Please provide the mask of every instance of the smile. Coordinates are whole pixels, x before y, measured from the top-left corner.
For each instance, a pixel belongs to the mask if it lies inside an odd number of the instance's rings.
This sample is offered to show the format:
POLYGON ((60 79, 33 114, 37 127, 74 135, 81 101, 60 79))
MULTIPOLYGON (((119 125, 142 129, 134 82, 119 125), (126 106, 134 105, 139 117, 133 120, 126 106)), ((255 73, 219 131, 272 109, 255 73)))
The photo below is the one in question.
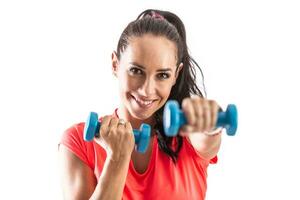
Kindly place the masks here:
POLYGON ((132 96, 137 103, 140 107, 147 108, 151 107, 151 106, 155 100, 143 100, 138 98, 134 96, 132 96))

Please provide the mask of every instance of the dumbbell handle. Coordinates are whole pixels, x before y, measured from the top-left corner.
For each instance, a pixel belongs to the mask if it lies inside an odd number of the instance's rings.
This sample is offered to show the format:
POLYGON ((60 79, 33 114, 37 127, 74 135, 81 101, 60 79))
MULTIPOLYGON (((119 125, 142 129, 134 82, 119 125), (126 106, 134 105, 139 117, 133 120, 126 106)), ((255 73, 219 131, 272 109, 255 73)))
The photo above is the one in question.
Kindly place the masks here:
MULTIPOLYGON (((222 111, 218 113, 218 117, 217 122, 215 126, 216 127, 224 127, 226 130, 228 135, 232 136, 235 135, 236 130, 236 126, 231 123, 228 118, 231 117, 235 117, 233 116, 229 116, 229 112, 230 112, 228 109, 224 112, 222 112, 222 111)), ((187 124, 187 120, 183 112, 183 111, 180 110, 179 113, 180 121, 180 125, 178 126, 181 126, 185 124, 187 124)), ((230 104, 231 108, 235 108, 236 107, 232 104, 230 104)))
MULTIPOLYGON (((140 130, 133 129, 134 141, 137 145, 140 141, 140 130)), ((99 137, 99 130, 101 126, 101 124, 99 121, 99 128, 97 130, 95 137, 99 137)))
MULTIPOLYGON (((218 115, 217 123, 215 127, 227 127, 225 126, 229 124, 228 123, 226 117, 226 112, 219 112, 218 115)), ((180 119, 180 126, 187 124, 187 120, 183 112, 181 110, 179 114, 180 116, 179 115, 180 119)))
MULTIPOLYGON (((166 135, 171 136, 175 136, 178 132, 179 128, 183 125, 187 124, 187 120, 183 112, 179 107, 179 105, 177 101, 173 100, 169 100, 166 104, 164 110, 164 128, 166 135)), ((235 105, 233 104, 229 104, 225 112, 220 112, 218 113, 217 122, 215 126, 216 127, 224 127, 226 130, 227 134, 231 136, 235 135, 235 133, 237 129, 237 109, 235 105)))
MULTIPOLYGON (((134 139, 135 137, 135 142, 136 144, 139 143, 140 137, 139 138, 140 132, 140 130, 133 129, 134 139)), ((95 137, 99 137, 100 133, 99 135, 101 125, 101 121, 100 123, 99 120, 97 125, 95 137)))

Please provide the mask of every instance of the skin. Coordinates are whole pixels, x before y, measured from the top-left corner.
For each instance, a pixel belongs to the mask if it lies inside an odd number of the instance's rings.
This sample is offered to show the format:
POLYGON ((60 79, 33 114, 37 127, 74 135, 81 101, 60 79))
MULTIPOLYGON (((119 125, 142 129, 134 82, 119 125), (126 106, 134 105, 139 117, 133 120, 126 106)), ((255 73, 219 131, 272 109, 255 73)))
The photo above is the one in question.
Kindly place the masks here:
MULTIPOLYGON (((137 153, 134 147, 134 137, 132 133, 132 129, 138 129, 143 122, 154 126, 153 114, 164 105, 177 78, 184 64, 176 66, 177 60, 177 50, 175 44, 164 37, 147 34, 140 37, 134 37, 130 39, 129 45, 121 55, 120 60, 116 56, 115 52, 112 53, 112 71, 119 81, 119 93, 121 100, 120 106, 118 111, 119 119, 111 116, 104 116, 100 130, 100 137, 93 139, 107 151, 107 158, 98 183, 91 169, 65 147, 61 145, 59 153, 60 155, 62 175, 62 183, 65 199, 108 199, 121 199, 130 161, 132 160, 135 168, 140 173, 144 172, 147 168, 152 149, 152 145, 149 146, 145 154, 137 153), (119 124, 120 119, 125 121, 125 124, 119 124)), ((218 152, 221 142, 221 129, 213 129, 215 123, 216 123, 219 106, 215 101, 193 96, 195 97, 183 99, 182 108, 187 118, 188 124, 181 129, 179 134, 187 138, 188 140, 204 159, 208 160, 214 157, 218 152)), ((150 144, 152 144, 153 137, 151 137, 150 144)))

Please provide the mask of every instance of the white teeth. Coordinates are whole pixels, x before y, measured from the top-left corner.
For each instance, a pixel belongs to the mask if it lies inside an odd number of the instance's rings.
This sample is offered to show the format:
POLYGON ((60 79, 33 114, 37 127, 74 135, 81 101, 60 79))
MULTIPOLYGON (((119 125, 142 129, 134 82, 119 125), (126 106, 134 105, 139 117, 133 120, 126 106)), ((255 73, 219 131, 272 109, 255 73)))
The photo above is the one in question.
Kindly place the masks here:
POLYGON ((136 101, 142 105, 145 105, 146 106, 152 103, 154 101, 145 101, 135 98, 136 101))

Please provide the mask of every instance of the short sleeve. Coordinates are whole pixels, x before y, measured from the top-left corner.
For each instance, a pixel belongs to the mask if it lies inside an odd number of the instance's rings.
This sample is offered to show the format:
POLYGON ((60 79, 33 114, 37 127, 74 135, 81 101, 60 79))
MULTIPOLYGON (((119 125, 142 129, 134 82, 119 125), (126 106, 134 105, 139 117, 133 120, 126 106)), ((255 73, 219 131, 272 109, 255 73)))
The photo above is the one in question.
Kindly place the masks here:
POLYGON ((84 123, 80 123, 72 126, 63 132, 63 134, 61 140, 58 145, 62 144, 65 146, 78 157, 92 169, 94 169, 93 160, 90 155, 93 155, 93 150, 92 143, 85 142, 83 138, 83 133, 84 123))
POLYGON ((211 159, 210 160, 210 164, 216 164, 218 161, 218 156, 217 155, 211 159))

